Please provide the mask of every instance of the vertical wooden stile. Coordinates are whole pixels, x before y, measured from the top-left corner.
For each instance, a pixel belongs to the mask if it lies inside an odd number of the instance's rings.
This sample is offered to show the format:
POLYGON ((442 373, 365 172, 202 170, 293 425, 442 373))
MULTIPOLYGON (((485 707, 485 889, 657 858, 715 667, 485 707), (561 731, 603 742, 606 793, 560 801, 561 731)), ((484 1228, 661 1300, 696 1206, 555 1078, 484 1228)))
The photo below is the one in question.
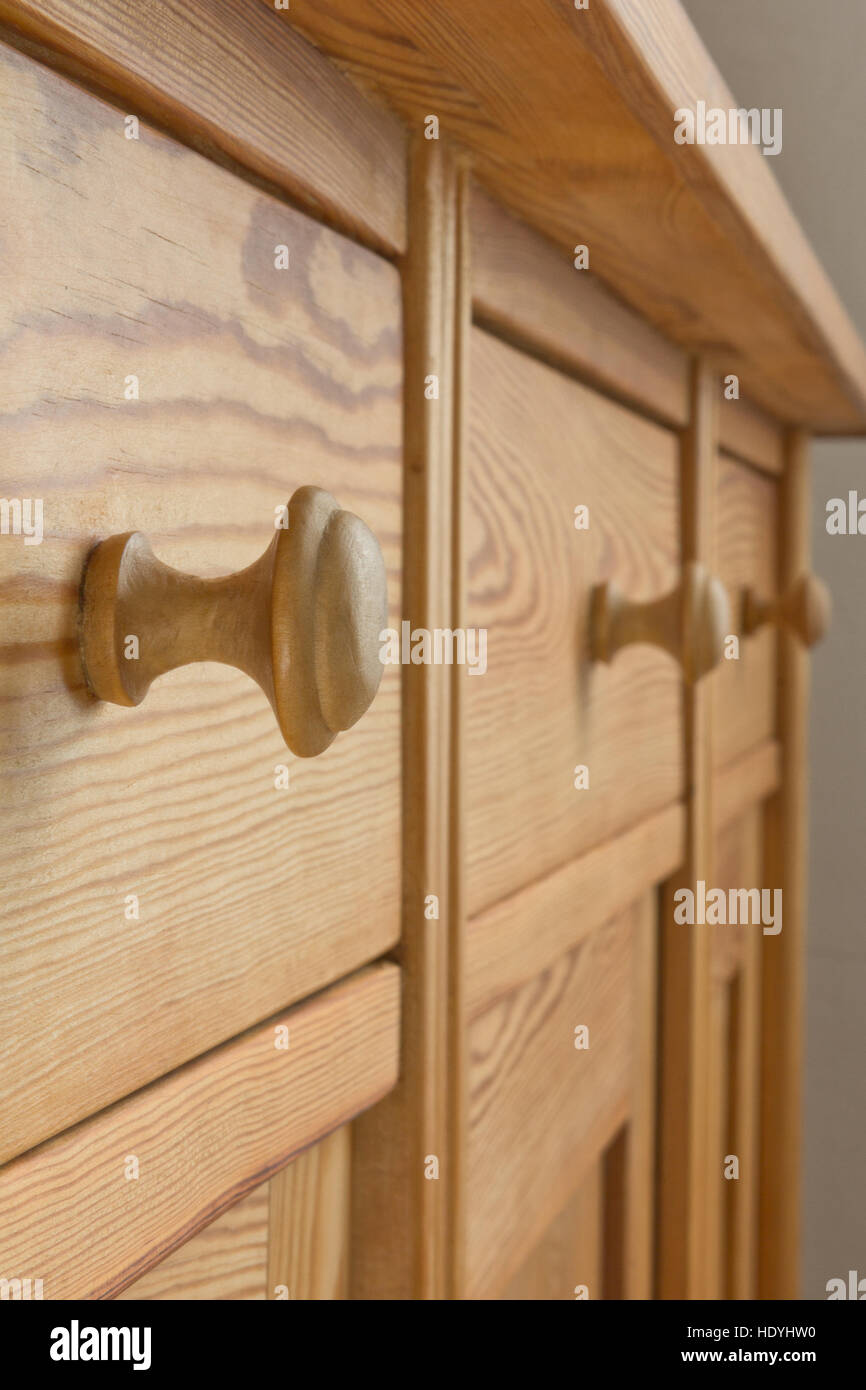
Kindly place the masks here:
MULTIPOLYGON (((764 937, 763 955, 761 1097, 761 1176, 758 1292, 761 1298, 791 1299, 799 1296, 801 1117, 807 833, 807 746, 809 691, 809 654, 794 635, 784 630, 779 633, 778 735, 782 748, 782 785, 767 807, 764 881, 769 888, 783 888, 783 929, 779 935, 764 937)), ((786 441, 786 468, 783 476, 779 592, 783 592, 810 567, 810 472, 808 440, 801 431, 791 431, 786 441)))
MULTIPOLYGON (((682 875, 670 881, 662 895, 660 983, 660 1060, 659 1081, 657 1287, 661 1298, 702 1298, 706 1287, 706 1249, 710 1234, 711 1205, 708 1184, 712 1172, 722 1181, 721 1161, 715 1166, 707 1152, 709 969, 709 943, 705 929, 674 924, 672 891, 681 885, 694 888, 698 879, 710 880, 712 857, 712 802, 711 706, 712 676, 684 689, 684 723, 686 743, 687 853, 682 875)), ((713 568, 713 504, 718 433, 720 383, 707 362, 699 359, 693 364, 690 424, 683 436, 682 475, 682 560, 713 568)))
MULTIPOLYGON (((453 727, 457 710, 455 683, 462 671, 451 665, 409 665, 403 667, 403 875, 402 938, 396 956, 403 969, 401 1076, 396 1090, 354 1126, 353 1159, 351 1297, 365 1299, 440 1299, 452 1295, 457 1185, 455 1138, 459 1093, 455 1088, 454 1040, 461 1021, 458 997, 460 921, 452 867, 460 837, 455 815, 459 749, 453 727), (435 895, 439 916, 425 916, 425 904, 435 895)), ((417 135, 410 150, 408 251, 402 266, 404 294, 404 551, 403 616, 415 628, 453 628, 458 624, 455 556, 459 541, 456 519, 459 483, 456 478, 463 345, 458 342, 458 316, 466 312, 460 286, 459 262, 466 239, 459 234, 461 168, 445 143, 417 135)))

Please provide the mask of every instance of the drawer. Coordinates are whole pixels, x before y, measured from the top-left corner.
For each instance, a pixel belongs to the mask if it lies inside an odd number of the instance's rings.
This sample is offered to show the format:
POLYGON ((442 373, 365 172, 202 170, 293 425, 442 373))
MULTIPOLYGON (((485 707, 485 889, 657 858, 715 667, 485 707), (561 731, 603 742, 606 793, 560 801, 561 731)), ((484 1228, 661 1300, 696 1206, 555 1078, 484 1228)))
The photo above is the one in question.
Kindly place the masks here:
POLYGON ((0 1161, 42 1140, 386 951, 399 935, 400 677, 391 666, 367 715, 316 759, 295 759, 287 750, 266 697, 247 675, 211 662, 162 675, 137 709, 96 702, 85 690, 77 643, 78 589, 86 555, 100 537, 140 529, 162 561, 202 577, 237 571, 259 558, 273 536, 276 511, 300 485, 317 484, 366 521, 385 553, 391 624, 399 620, 401 563, 401 308, 397 269, 143 124, 138 141, 125 139, 123 113, 12 52, 2 51, 4 187, 9 188, 2 296, 6 359, 0 427, 8 495, 44 500, 44 540, 31 546, 12 534, 1 540, 0 833, 5 852, 0 959, 0 1019, 7 1044, 2 1073, 0 1161), (277 269, 278 247, 287 247, 288 269, 277 269))
MULTIPOLYGON (((734 630, 742 632, 738 622, 744 589, 752 588, 760 599, 771 599, 777 595, 779 501, 778 480, 721 452, 717 460, 715 508, 715 566, 728 592, 734 630)), ((713 676, 712 727, 713 758, 715 766, 731 762, 774 735, 776 723, 777 630, 770 624, 747 637, 741 634, 738 660, 723 660, 713 676)))
POLYGON ((468 910, 470 915, 679 798, 683 789, 682 687, 680 666, 657 647, 629 645, 609 665, 589 664, 587 639, 590 593, 595 584, 612 579, 629 599, 648 601, 675 589, 680 580, 679 437, 476 328, 471 336, 471 387, 466 488, 467 624, 487 630, 487 670, 466 677, 467 761, 466 817, 468 910), (589 768, 589 789, 576 790, 574 771, 579 764, 589 768), (577 506, 589 508, 589 529, 575 529, 577 506))

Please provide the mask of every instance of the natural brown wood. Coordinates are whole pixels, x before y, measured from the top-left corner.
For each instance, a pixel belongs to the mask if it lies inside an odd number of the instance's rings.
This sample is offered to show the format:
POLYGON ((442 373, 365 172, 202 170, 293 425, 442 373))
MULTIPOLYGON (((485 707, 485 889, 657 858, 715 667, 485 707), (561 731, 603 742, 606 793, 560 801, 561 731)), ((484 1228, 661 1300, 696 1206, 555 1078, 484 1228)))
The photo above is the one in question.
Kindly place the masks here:
POLYGON ((776 731, 777 640, 771 631, 750 634, 743 623, 743 593, 752 587, 765 597, 776 593, 779 513, 777 481, 721 454, 717 461, 714 506, 714 538, 717 572, 727 589, 731 614, 731 633, 738 636, 739 657, 724 660, 713 677, 712 741, 714 766, 719 767, 737 760, 759 744, 773 738, 776 731))
MULTIPOLYGON (((728 982, 730 1025, 728 1045, 722 1063, 730 1094, 724 1152, 738 1156, 740 1177, 725 1183, 725 1209, 723 1218, 726 1240, 723 1297, 739 1299, 756 1298, 758 1225, 760 1037, 761 1025, 761 964, 765 941, 759 927, 715 928, 714 966, 728 982), (733 936, 739 937, 736 962, 731 970, 733 936)), ((762 878, 763 807, 755 802, 737 823, 732 825, 717 847, 717 883, 724 888, 759 886, 762 878)))
MULTIPOLYGON (((764 884, 783 890, 784 928, 780 935, 766 938, 763 955, 761 1065, 761 1161, 758 1296, 764 1298, 797 1298, 799 1292, 801 1127, 806 889, 808 838, 807 783, 806 773, 809 695, 809 654, 794 634, 784 629, 780 635, 780 677, 778 691, 778 726, 783 755, 781 788, 768 804, 766 826, 764 884)), ((778 588, 783 592, 810 568, 811 503, 808 441, 796 431, 788 438, 781 501, 782 536, 778 588)))
POLYGON ((667 424, 682 428, 688 421, 689 357, 614 297, 592 272, 575 269, 572 258, 477 189, 473 190, 471 213, 473 306, 476 322, 559 367, 571 372, 667 424))
POLYGON ((781 779, 781 747, 775 740, 768 740, 752 749, 749 753, 723 768, 716 768, 713 774, 713 824, 717 833, 743 814, 751 806, 768 798, 778 789, 781 779))
POLYGON ((470 1015, 477 1014, 501 996, 555 962, 565 952, 574 948, 606 921, 623 912, 640 897, 646 885, 662 881, 682 862, 685 843, 685 813, 682 805, 673 805, 483 911, 469 922, 466 946, 466 1008, 470 1015))
POLYGON ((634 1058, 638 1035, 632 993, 637 912, 630 910, 602 927, 532 980, 512 991, 473 1019, 470 1030, 469 1145, 466 1200, 467 1298, 487 1298, 499 1293, 624 1122, 630 1108, 634 1058), (577 1027, 588 1027, 589 1048, 577 1048, 577 1027))
POLYGON ((247 673, 267 695, 289 749, 299 756, 316 756, 365 713, 376 693, 382 676, 383 631, 387 621, 387 575, 377 539, 357 516, 344 510, 323 489, 307 486, 294 492, 274 537, 261 558, 240 573, 217 579, 200 579, 177 571, 157 560, 146 537, 137 532, 102 540, 88 558, 82 583, 81 652, 85 681, 95 697, 126 706, 140 704, 154 679, 181 666, 202 661, 222 662, 247 673))
MULTIPOLYGON (((461 928, 453 887, 451 807, 456 769, 451 750, 454 718, 453 683, 461 668, 438 665, 406 665, 403 674, 403 805, 405 809, 401 958, 404 998, 400 1084, 388 1100, 355 1126, 353 1142, 353 1209, 350 1289, 354 1299, 426 1299, 447 1297, 455 1277, 449 1233, 457 1179, 452 1159, 452 1030, 458 1020, 448 990, 456 984, 449 951, 461 928)), ((405 545, 413 563, 407 568, 403 610, 414 627, 453 629, 457 624, 453 566, 455 539, 455 462, 459 322, 456 315, 459 248, 459 169, 443 144, 416 137, 410 168, 409 251, 404 271, 405 370, 405 545), (438 397, 426 394, 432 376, 438 380, 438 397)))
POLYGON ((263 1183, 251 1193, 117 1296, 119 1301, 189 1300, 200 1301, 227 1300, 262 1300, 266 1299, 266 1270, 268 1235, 268 1204, 269 1184, 263 1183))
POLYGON ((674 588, 680 577, 678 439, 671 433, 477 329, 472 332, 472 393, 467 464, 467 624, 487 632, 487 671, 467 678, 466 897, 470 917, 681 797, 683 786, 680 672, 664 653, 651 647, 633 646, 608 667, 590 660, 588 619, 592 585, 613 579, 637 602, 674 588))
POLYGON ((328 1301, 347 1298, 351 1165, 351 1128, 345 1125, 299 1156, 271 1180, 267 1254, 267 1297, 328 1301))
POLYGON ((773 476, 781 475, 784 467, 784 431, 777 421, 745 399, 731 399, 723 394, 720 404, 719 435, 720 447, 724 452, 773 476))
POLYGON ((363 94, 308 42, 281 22, 272 4, 269 12, 248 0, 149 0, 146 6, 127 0, 0 0, 0 19, 46 47, 41 54, 74 77, 107 92, 127 112, 169 129, 172 134, 216 159, 244 167, 315 214, 378 250, 395 253, 405 248, 406 132, 395 117, 363 94))
POLYGON ((593 590, 590 618, 590 651, 593 659, 609 663, 621 649, 635 643, 646 643, 660 647, 681 663, 685 680, 692 685, 722 660, 725 636, 729 626, 730 612, 724 587, 700 565, 692 563, 686 567, 681 582, 675 589, 659 598, 640 603, 628 600, 610 580, 593 590))
POLYGON ((746 591, 743 601, 743 625, 746 633, 751 633, 768 623, 786 627, 805 647, 810 647, 823 639, 831 621, 832 607, 830 592, 826 585, 814 575, 806 574, 793 583, 786 592, 774 600, 764 600, 752 590, 746 591))
POLYGON ((364 82, 378 88, 416 131, 433 112, 444 138, 454 138, 470 151, 479 182, 511 210, 555 241, 570 262, 576 242, 589 246, 592 270, 655 326, 692 352, 712 353, 719 374, 738 373, 743 393, 778 418, 823 432, 858 432, 866 426, 866 352, 773 178, 772 162, 751 145, 680 145, 674 141, 674 111, 702 99, 728 110, 737 105, 675 0, 594 0, 586 10, 529 0, 510 0, 506 16, 498 0, 442 0, 434 7, 387 0, 294 0, 280 20, 306 33, 364 82))
POLYGON ((301 1151, 378 1100, 396 1083, 398 1065, 400 973, 395 965, 379 963, 182 1068, 100 1114, 7 1164, 0 1172, 0 1245, 6 1270, 40 1270, 47 1299, 106 1297, 124 1288, 301 1151))
POLYGON ((312 763, 293 761, 255 684, 225 666, 190 666, 162 677, 138 711, 96 704, 86 692, 77 654, 78 586, 85 558, 99 537, 141 528, 161 561, 204 578, 244 568, 261 553, 263 532, 296 486, 317 482, 368 523, 386 555, 391 625, 399 623, 401 551, 401 288, 395 268, 151 130, 127 142, 121 113, 12 51, 0 52, 0 140, 8 249, 0 268, 0 330, 7 357, 0 387, 0 440, 9 495, 44 498, 46 536, 42 546, 4 537, 1 549, 0 834, 6 856, 0 940, 0 1005, 7 1044, 0 1082, 0 1161, 40 1141, 382 953, 399 939, 400 675, 387 666, 375 704, 353 733, 312 763), (275 269, 275 246, 289 247, 289 270, 275 269), (135 376, 140 398, 124 396, 135 376))
POLYGON ((574 1301, 580 1288, 582 1297, 597 1298, 601 1295, 601 1165, 596 1163, 585 1177, 578 1189, 551 1223, 544 1235, 499 1296, 503 1301, 574 1301))
MULTIPOLYGON (((705 681, 685 690, 685 735, 688 787, 687 852, 681 876, 666 885, 662 905, 660 978, 659 1161, 657 1289, 661 1298, 702 1298, 706 1280, 707 1208, 707 1019, 710 1011, 708 938, 700 928, 685 930, 674 922, 672 892, 677 887, 712 880, 712 758, 711 753, 712 681, 705 681)), ((698 359, 693 370, 691 423, 683 442, 682 469, 683 559, 712 569, 715 561, 713 525, 717 447, 719 383, 709 363, 698 359)))

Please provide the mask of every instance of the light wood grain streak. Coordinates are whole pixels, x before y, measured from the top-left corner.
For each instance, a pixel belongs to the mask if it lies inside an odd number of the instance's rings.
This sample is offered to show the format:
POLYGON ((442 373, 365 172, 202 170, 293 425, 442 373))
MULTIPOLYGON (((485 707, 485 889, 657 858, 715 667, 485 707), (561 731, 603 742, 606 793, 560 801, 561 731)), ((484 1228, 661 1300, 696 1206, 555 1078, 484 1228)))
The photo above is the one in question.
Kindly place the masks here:
POLYGON ((117 1296, 118 1301, 156 1301, 264 1300, 268 1233, 268 1184, 264 1183, 117 1296))
POLYGON ((735 762, 713 772, 713 824, 717 833, 739 818, 751 806, 767 799, 778 789, 781 781, 782 752, 780 744, 772 739, 761 744, 735 762))
POLYGON ((98 537, 140 529, 150 536, 158 559, 207 578, 249 566, 273 535, 275 511, 300 484, 321 484, 371 526, 386 556, 391 624, 400 618, 401 523, 401 290, 396 268, 143 126, 139 142, 124 140, 120 113, 18 54, 0 50, 0 185, 16 190, 5 202, 7 251, 0 266, 0 339, 6 363, 0 384, 0 441, 9 496, 44 497, 46 535, 40 547, 7 538, 0 549, 0 834, 7 853, 0 939, 0 1017, 7 1048, 0 1082, 1 1162, 388 950, 399 937, 400 811, 400 674, 389 666, 372 708, 356 728, 315 761, 290 759, 266 701, 247 676, 209 663, 161 676, 138 710, 98 704, 86 692, 77 653, 78 586, 85 557, 98 537), (290 246, 290 269, 275 270, 274 247, 290 246), (139 377, 140 400, 123 399, 127 374, 139 377), (274 768, 290 764, 289 790, 276 790, 274 768), (139 920, 124 918, 125 897, 139 897, 139 920))
POLYGON ((719 373, 737 372, 744 393, 780 419, 824 431, 859 432, 866 423, 866 352, 773 180, 772 163, 751 146, 683 146, 675 144, 673 111, 701 97, 727 108, 735 104, 679 6, 669 0, 597 0, 580 12, 564 1, 510 0, 506 11, 498 0, 440 0, 435 6, 406 4, 403 0, 294 0, 281 21, 300 28, 362 80, 378 88, 416 131, 428 113, 438 114, 443 134, 469 149, 480 185, 569 254, 578 240, 590 246, 593 271, 664 334, 691 351, 712 353, 719 373))
POLYGON ((466 946, 466 1009, 473 1016, 572 949, 606 921, 625 910, 647 886, 664 880, 682 861, 685 848, 685 809, 675 804, 496 904, 470 921, 466 946))
POLYGON ((719 436, 721 450, 736 458, 774 476, 780 475, 784 467, 784 430, 776 421, 745 399, 730 400, 723 396, 720 406, 719 436))
POLYGON ((378 964, 208 1054, 0 1169, 0 1248, 6 1277, 37 1270, 49 1299, 108 1297, 125 1287, 301 1151, 378 1100, 396 1083, 398 1062, 400 972, 393 964, 378 964), (140 1177, 126 1180, 124 1167, 130 1154, 138 1158, 140 1177), (275 1027, 289 1027, 289 1049, 277 1049, 275 1027))
POLYGON ((598 1298, 601 1292, 601 1164, 596 1164, 585 1177, 581 1185, 554 1219, 536 1246, 499 1296, 503 1301, 574 1301, 576 1287, 581 1284, 587 1287, 591 1299, 598 1298))
POLYGON ((282 189, 310 211, 376 248, 393 254, 405 248, 406 133, 394 116, 364 95, 308 42, 279 21, 276 13, 241 0, 111 0, 0 0, 0 18, 48 47, 74 78, 89 80, 121 102, 123 110, 154 121, 198 149, 233 160, 282 189))
POLYGON ((572 257, 517 219, 476 189, 473 193, 471 215, 473 304, 476 321, 562 368, 571 371, 665 423, 682 427, 688 420, 688 359, 684 352, 667 341, 617 299, 590 272, 575 270, 572 257))
POLYGON ((467 1236, 467 1298, 496 1296, 624 1122, 630 1108, 635 1038, 632 981, 636 919, 631 911, 605 924, 577 947, 474 1019, 470 1031, 469 1167, 466 1206, 467 1236), (589 1027, 589 1049, 574 1048, 576 1025, 589 1027))
POLYGON ((290 1300, 343 1300, 347 1295, 351 1165, 351 1128, 345 1125, 309 1149, 271 1179, 267 1256, 267 1298, 274 1299, 278 1288, 287 1287, 290 1300))
POLYGON ((608 666, 589 660, 589 604, 593 584, 612 578, 632 600, 648 600, 672 590, 680 579, 678 437, 475 328, 472 335, 472 407, 469 426, 466 532, 468 624, 487 631, 487 673, 466 678, 467 756, 467 912, 472 915, 680 798, 684 790, 680 672, 669 656, 655 648, 632 646, 608 666), (589 767, 590 788, 575 790, 574 768, 581 763, 589 767), (575 530, 574 507, 589 507, 589 530, 575 530))

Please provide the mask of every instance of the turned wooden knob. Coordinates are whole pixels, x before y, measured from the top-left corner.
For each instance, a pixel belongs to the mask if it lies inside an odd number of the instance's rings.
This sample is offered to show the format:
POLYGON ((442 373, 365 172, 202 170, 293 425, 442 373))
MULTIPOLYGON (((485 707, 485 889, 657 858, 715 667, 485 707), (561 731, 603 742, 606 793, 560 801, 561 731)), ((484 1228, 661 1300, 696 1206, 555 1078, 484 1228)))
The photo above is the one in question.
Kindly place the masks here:
POLYGON ((828 629, 832 613, 831 593, 825 583, 814 575, 808 574, 796 581, 783 596, 775 600, 760 600, 752 589, 745 590, 743 596, 743 631, 748 636, 767 622, 786 627, 798 637, 805 646, 810 647, 822 639, 828 629))
POLYGON ((686 566, 680 586, 660 598, 644 603, 630 602, 611 581, 594 587, 592 595, 590 614, 590 649, 593 660, 609 662, 621 648, 634 643, 649 643, 663 648, 681 663, 686 680, 693 684, 722 659, 725 638, 730 626, 727 593, 720 581, 707 573, 701 565, 693 563, 686 566))
POLYGON ((380 635, 387 622, 386 572, 378 542, 365 524, 318 487, 297 489, 288 506, 288 526, 278 530, 262 556, 247 569, 219 579, 196 578, 167 566, 156 558, 145 535, 136 532, 113 536, 101 542, 89 555, 83 580, 80 643, 86 681, 96 698, 127 706, 140 704, 156 676, 191 662, 216 661, 236 667, 251 676, 267 694, 288 747, 300 757, 316 756, 363 715, 374 697, 381 678, 380 635))

